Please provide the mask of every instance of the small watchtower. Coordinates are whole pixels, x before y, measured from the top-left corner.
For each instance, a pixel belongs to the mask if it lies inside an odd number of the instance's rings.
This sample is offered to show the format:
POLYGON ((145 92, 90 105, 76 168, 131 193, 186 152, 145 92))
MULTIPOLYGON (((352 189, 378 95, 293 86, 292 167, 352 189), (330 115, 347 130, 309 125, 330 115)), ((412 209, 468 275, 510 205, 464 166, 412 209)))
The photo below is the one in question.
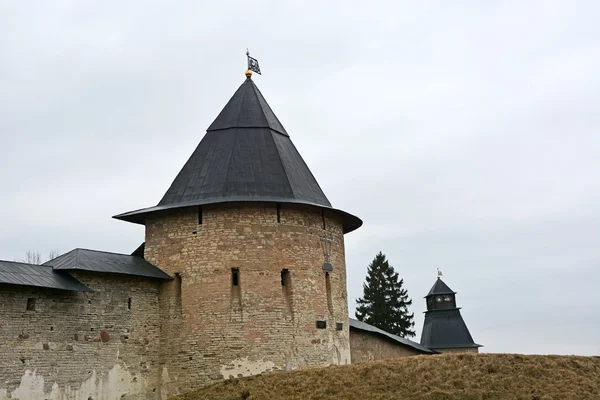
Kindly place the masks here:
POLYGON ((436 281, 425 298, 427 307, 425 314, 425 319, 420 344, 431 349, 442 353, 451 352, 478 352, 481 345, 475 343, 461 315, 460 310, 456 304, 456 293, 445 284, 441 279, 441 273, 438 272, 438 276, 436 281))

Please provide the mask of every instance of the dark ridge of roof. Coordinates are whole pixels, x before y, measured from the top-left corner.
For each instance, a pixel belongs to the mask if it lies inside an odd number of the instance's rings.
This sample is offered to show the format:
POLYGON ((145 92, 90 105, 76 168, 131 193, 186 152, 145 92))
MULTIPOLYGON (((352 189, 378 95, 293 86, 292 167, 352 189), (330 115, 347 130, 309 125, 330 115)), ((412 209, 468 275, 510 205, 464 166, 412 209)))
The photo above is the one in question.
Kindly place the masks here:
POLYGON ((131 256, 138 257, 144 259, 145 246, 145 242, 144 242, 134 250, 131 254, 131 256))
POLYGON ((0 283, 6 284, 46 288, 72 291, 91 292, 92 290, 67 273, 56 271, 50 266, 30 264, 25 263, 0 260, 0 283))
POLYGON ((220 130, 232 128, 267 128, 277 132, 285 136, 289 136, 285 129, 272 110, 255 84, 249 77, 238 89, 214 121, 206 131, 220 130))
POLYGON ((251 79, 246 79, 210 127, 157 206, 133 211, 113 216, 117 219, 143 224, 148 215, 160 211, 185 207, 234 202, 268 202, 302 204, 328 209, 341 217, 345 233, 355 230, 363 224, 357 217, 338 209, 334 209, 284 129, 251 79))
POLYGON ((424 353, 430 353, 432 354, 436 352, 416 342, 410 340, 387 332, 369 324, 359 321, 355 319, 349 318, 349 324, 350 328, 352 328, 377 334, 382 335, 403 345, 411 347, 414 349, 424 353))
POLYGON ((438 278, 430 290, 426 297, 433 295, 440 294, 455 294, 457 293, 453 291, 439 278, 438 278))
POLYGON ((56 270, 79 270, 106 273, 113 273, 169 280, 173 278, 160 269, 141 258, 123 254, 105 252, 78 248, 71 251, 43 264, 51 266, 56 270))
POLYGON ((471 335, 460 313, 460 309, 450 309, 446 310, 434 310, 425 312, 425 319, 420 344, 431 349, 452 348, 459 348, 482 347, 481 345, 474 343, 471 335))

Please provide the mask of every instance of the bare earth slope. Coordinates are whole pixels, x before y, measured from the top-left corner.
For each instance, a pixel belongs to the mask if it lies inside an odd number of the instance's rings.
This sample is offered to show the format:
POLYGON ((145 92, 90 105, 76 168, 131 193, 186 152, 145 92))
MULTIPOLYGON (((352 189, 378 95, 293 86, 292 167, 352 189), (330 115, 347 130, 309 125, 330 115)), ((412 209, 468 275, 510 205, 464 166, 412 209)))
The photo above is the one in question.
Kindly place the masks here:
POLYGON ((447 354, 449 355, 420 356, 342 366, 267 374, 253 377, 224 381, 207 387, 198 391, 174 398, 178 400, 208 400, 215 399, 236 400, 243 399, 252 400, 283 399, 287 400, 324 399, 332 400, 365 399, 385 399, 438 400, 457 399, 464 400, 487 399, 559 400, 578 399, 589 399, 600 400, 600 357, 519 355, 507 354, 447 354))

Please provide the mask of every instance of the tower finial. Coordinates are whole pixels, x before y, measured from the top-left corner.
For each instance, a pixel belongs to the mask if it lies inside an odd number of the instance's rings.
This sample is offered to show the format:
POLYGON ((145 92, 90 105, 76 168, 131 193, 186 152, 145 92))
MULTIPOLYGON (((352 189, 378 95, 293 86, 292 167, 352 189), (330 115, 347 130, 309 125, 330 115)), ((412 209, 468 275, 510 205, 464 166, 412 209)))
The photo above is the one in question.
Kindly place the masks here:
POLYGON ((437 279, 438 279, 442 278, 440 277, 444 275, 442 273, 439 269, 438 267, 437 272, 437 279))
MULTIPOLYGON (((251 78, 252 74, 252 72, 249 67, 250 67, 248 64, 248 69, 245 71, 245 75, 248 79, 251 78)), ((250 53, 248 48, 246 50, 246 54, 249 61, 250 55, 250 53)))

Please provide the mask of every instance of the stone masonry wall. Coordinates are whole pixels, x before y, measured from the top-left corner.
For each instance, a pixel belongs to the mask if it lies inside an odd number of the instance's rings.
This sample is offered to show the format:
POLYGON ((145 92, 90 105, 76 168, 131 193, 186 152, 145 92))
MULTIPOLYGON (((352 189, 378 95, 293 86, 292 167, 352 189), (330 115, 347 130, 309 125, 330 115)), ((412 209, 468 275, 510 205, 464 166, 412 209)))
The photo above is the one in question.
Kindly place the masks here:
POLYGON ((380 335, 355 329, 350 329, 350 344, 352 363, 358 362, 397 358, 410 356, 424 354, 412 348, 393 341, 380 335))
POLYGON ((95 291, 88 293, 31 288, 8 285, 0 285, 0 385, 0 399, 43 400, 83 400, 158 399, 160 370, 158 363, 159 326, 158 313, 158 289, 159 283, 155 280, 111 274, 102 274, 78 272, 74 276, 95 291), (35 299, 35 310, 27 310, 28 299, 35 299))
POLYGON ((336 216, 314 207, 282 204, 277 222, 277 209, 274 202, 203 206, 201 225, 197 206, 153 217, 146 222, 145 259, 177 278, 161 287, 160 311, 162 323, 161 362, 165 363, 162 373, 162 398, 197 388, 213 381, 279 370, 350 363, 350 357, 344 247, 342 227, 336 216), (328 278, 323 270, 324 256, 321 239, 324 235, 331 239, 331 262, 334 268, 328 278), (238 269, 239 286, 233 285, 232 269, 238 269), (326 329, 316 329, 317 320, 326 321, 326 329), (282 278, 282 269, 288 269, 284 284, 282 278), (336 323, 342 323, 341 330, 336 330, 336 323))
POLYGON ((435 349, 435 350, 440 353, 479 353, 479 348, 477 347, 472 347, 468 348, 455 348, 435 349))

